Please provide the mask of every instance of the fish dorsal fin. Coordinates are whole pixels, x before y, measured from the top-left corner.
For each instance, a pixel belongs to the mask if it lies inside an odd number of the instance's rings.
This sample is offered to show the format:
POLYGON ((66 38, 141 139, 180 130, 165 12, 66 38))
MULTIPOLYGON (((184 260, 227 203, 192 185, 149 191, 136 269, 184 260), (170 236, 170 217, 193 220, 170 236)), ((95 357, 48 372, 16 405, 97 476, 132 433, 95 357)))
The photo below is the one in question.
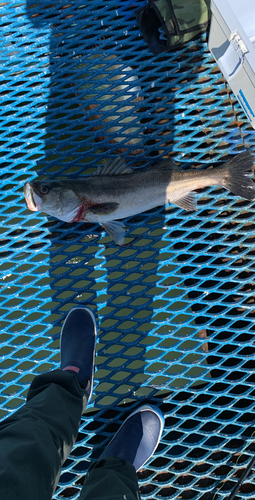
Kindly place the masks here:
POLYGON ((123 245, 124 241, 125 233, 125 226, 122 222, 116 221, 107 221, 109 222, 105 222, 102 224, 105 229, 115 242, 119 245, 123 245))
POLYGON ((182 208, 187 211, 193 211, 197 209, 197 205, 196 200, 194 193, 191 192, 179 199, 174 201, 173 203, 181 208, 182 208))
POLYGON ((112 176, 119 175, 128 174, 132 173, 132 169, 128 166, 126 164, 125 159, 118 156, 117 158, 113 159, 109 159, 106 164, 102 167, 98 167, 98 169, 95 175, 103 175, 112 176))

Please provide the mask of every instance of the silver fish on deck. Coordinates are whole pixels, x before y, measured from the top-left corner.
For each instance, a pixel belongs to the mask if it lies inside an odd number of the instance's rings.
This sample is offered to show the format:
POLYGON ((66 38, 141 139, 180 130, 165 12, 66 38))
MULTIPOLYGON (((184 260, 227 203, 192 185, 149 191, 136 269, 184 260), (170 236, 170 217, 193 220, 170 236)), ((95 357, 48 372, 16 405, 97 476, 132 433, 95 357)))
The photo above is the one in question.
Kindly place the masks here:
POLYGON ((117 244, 121 245, 124 243, 125 227, 123 223, 118 220, 144 212, 161 205, 172 203, 188 211, 193 211, 197 209, 194 190, 210 186, 221 186, 229 190, 233 193, 249 200, 255 200, 255 185, 251 177, 253 162, 252 152, 246 151, 237 155, 221 166, 213 169, 199 170, 194 169, 180 170, 172 159, 164 160, 151 168, 143 171, 135 172, 125 164, 125 160, 119 157, 110 161, 103 167, 99 167, 96 174, 73 179, 48 180, 27 182, 23 188, 28 209, 35 211, 42 211, 65 222, 82 221, 101 223, 105 229, 117 244))

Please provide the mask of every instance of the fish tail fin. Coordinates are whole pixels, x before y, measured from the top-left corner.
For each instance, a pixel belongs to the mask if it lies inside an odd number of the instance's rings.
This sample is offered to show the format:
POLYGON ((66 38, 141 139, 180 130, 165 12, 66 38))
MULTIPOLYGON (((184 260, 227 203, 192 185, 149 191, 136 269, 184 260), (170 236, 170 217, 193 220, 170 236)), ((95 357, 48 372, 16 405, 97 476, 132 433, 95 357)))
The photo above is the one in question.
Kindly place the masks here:
POLYGON ((248 150, 244 152, 237 155, 230 160, 221 167, 223 175, 223 179, 221 181, 222 186, 226 188, 233 193, 250 201, 255 199, 255 185, 251 177, 254 161, 254 157, 252 153, 248 150))

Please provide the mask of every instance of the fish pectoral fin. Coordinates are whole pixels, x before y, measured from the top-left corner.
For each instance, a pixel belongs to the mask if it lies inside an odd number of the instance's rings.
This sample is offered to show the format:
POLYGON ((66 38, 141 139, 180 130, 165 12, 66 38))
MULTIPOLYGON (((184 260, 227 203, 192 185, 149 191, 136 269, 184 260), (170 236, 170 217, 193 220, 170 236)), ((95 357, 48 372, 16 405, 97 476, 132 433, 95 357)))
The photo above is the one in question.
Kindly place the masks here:
POLYGON ((174 201, 173 203, 181 208, 182 208, 187 211, 192 211, 197 210, 197 207, 196 198, 193 192, 190 192, 182 198, 179 199, 174 201))
POLYGON ((97 215, 107 215, 111 214, 119 207, 119 203, 111 202, 107 202, 109 203, 104 203, 90 206, 89 209, 90 212, 97 215))
POLYGON ((95 175, 102 175, 113 176, 118 175, 129 174, 133 172, 131 168, 130 167, 126 165, 125 159, 118 156, 117 158, 113 159, 109 159, 105 165, 101 167, 98 167, 98 169, 95 175))
POLYGON ((106 231, 118 245, 123 245, 124 241, 125 233, 125 225, 122 223, 118 221, 110 221, 106 222, 102 223, 102 224, 106 231))

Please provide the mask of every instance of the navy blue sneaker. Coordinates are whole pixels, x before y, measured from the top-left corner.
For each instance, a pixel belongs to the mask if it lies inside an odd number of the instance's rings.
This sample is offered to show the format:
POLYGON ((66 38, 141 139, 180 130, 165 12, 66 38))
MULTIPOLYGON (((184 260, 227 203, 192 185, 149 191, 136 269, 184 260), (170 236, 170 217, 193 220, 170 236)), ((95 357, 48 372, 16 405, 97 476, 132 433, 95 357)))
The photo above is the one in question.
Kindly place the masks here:
POLYGON ((132 413, 127 418, 105 449, 99 458, 117 457, 131 462, 137 471, 145 464, 155 451, 160 441, 164 425, 164 417, 162 412, 157 407, 150 405, 143 405, 132 413))
POLYGON ((68 314, 62 328, 60 341, 61 363, 60 369, 76 374, 81 385, 86 391, 88 395, 88 402, 92 395, 94 372, 95 347, 97 335, 97 327, 95 318, 93 313, 88 307, 78 307, 71 310, 68 314))

